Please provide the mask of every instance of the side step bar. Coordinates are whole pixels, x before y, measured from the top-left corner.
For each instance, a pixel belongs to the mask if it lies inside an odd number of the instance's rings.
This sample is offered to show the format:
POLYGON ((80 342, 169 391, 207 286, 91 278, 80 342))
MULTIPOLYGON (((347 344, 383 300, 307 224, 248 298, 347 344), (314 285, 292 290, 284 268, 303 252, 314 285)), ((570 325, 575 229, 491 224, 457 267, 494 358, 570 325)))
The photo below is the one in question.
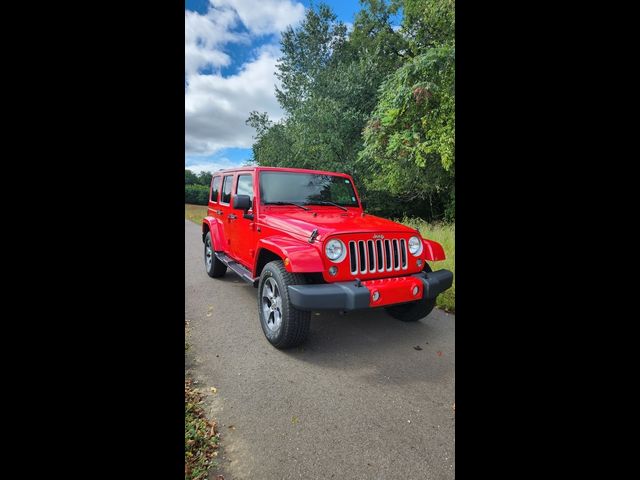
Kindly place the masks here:
POLYGON ((223 252, 214 252, 216 257, 243 280, 255 286, 258 284, 259 278, 252 277, 251 272, 245 267, 232 259, 223 252))

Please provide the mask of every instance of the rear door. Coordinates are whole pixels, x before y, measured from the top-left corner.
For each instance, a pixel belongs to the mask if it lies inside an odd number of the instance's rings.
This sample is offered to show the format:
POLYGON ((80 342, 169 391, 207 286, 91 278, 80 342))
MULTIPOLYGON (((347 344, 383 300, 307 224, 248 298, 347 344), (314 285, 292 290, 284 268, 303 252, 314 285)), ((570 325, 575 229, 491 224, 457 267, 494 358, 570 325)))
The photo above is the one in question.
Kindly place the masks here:
MULTIPOLYGON (((231 252, 232 256, 251 269, 253 265, 255 249, 254 244, 255 238, 254 221, 250 219, 244 218, 244 211, 240 210, 236 210, 231 207, 230 212, 231 219, 229 225, 231 232, 231 252)), ((233 192, 233 197, 239 194, 248 195, 251 199, 253 206, 255 197, 254 190, 254 172, 238 173, 233 192)), ((252 216, 255 208, 251 208, 247 213, 252 216)))
POLYGON ((232 237, 233 233, 232 230, 233 221, 230 215, 232 213, 231 204, 231 196, 234 180, 234 174, 223 175, 218 206, 220 213, 216 218, 220 218, 224 226, 224 235, 226 243, 223 248, 225 252, 229 252, 229 247, 232 241, 232 237))

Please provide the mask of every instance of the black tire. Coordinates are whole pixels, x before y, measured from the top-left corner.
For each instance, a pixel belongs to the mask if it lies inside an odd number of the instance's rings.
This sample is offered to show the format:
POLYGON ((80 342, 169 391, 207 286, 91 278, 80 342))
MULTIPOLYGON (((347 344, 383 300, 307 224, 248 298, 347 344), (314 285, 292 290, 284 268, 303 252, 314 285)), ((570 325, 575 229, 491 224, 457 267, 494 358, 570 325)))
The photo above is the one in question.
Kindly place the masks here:
MULTIPOLYGON (((389 307, 385 307, 385 309, 389 315, 396 319, 406 322, 414 322, 429 315, 437 303, 434 297, 433 299, 423 299, 419 301, 389 307)), ((432 271, 428 264, 425 263, 423 271, 430 272, 432 271)))
POLYGON ((258 306, 260 322, 265 336, 273 346, 279 349, 291 348, 300 344, 307 338, 310 327, 311 312, 298 310, 293 307, 290 302, 287 286, 307 283, 302 275, 287 272, 281 259, 267 263, 262 271, 258 287, 258 306), (272 301, 268 297, 270 291, 276 295, 272 301), (272 305, 275 310, 269 311, 272 305), (277 292, 271 287, 275 285, 277 292))
POLYGON ((227 270, 227 266, 223 263, 215 256, 214 249, 211 238, 211 233, 207 232, 205 239, 204 246, 204 256, 205 268, 207 273, 210 277, 215 278, 221 277, 225 274, 227 270))

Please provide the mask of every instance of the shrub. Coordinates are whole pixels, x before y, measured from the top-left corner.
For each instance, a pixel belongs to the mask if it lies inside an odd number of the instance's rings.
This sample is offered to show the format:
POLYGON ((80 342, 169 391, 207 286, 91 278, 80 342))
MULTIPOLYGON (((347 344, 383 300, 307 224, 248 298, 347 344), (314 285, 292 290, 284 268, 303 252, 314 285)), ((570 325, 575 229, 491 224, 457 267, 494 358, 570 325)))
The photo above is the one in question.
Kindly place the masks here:
POLYGON ((185 185, 185 203, 200 205, 208 205, 209 187, 207 186, 193 184, 195 185, 185 185))

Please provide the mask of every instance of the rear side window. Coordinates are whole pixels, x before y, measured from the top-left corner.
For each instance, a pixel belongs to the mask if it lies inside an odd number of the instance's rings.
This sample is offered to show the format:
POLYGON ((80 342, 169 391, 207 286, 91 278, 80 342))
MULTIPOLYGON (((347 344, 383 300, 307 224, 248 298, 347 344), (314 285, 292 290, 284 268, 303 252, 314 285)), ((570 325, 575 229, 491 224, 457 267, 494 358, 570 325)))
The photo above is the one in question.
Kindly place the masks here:
POLYGON ((224 177, 222 189, 222 194, 220 199, 220 203, 229 204, 230 202, 232 188, 233 176, 229 175, 224 177))
POLYGON ((248 195, 253 203, 253 179, 252 175, 239 175, 238 180, 236 194, 248 195))
POLYGON ((218 176, 213 178, 212 182, 211 195, 211 202, 217 203, 220 187, 221 177, 218 176))

